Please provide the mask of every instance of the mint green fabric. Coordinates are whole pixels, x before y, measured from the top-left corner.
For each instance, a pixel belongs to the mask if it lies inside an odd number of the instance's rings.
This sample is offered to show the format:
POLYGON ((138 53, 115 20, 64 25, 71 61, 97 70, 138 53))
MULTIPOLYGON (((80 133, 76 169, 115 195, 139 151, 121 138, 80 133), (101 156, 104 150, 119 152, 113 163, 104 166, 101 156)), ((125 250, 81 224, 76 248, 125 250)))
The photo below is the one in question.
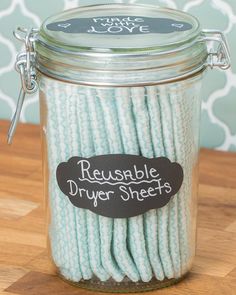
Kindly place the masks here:
MULTIPOLYGON (((0 119, 10 119, 15 108, 17 96, 19 91, 19 78, 14 69, 14 62, 17 51, 20 49, 20 44, 13 38, 12 33, 13 29, 19 25, 27 27, 33 26, 38 27, 45 18, 64 9, 75 7, 79 5, 87 5, 101 3, 140 3, 151 4, 176 8, 186 11, 198 17, 202 24, 203 28, 212 28, 221 30, 225 32, 232 52, 236 52, 236 44, 235 40, 236 30, 236 4, 235 0, 180 0, 176 1, 172 0, 118 0, 114 1, 102 0, 60 0, 54 1, 10 0, 0 0, 0 53, 2 57, 0 60, 0 119)), ((201 128, 201 145, 206 147, 227 150, 236 151, 236 92, 235 88, 236 82, 236 55, 232 54, 232 69, 226 72, 214 70, 207 73, 203 89, 203 106, 201 128)), ((34 95, 26 99, 22 112, 21 121, 39 123, 39 115, 38 96, 34 95)))
POLYGON ((198 148, 198 138, 194 135, 199 133, 196 124, 199 112, 192 111, 199 108, 199 96, 200 80, 179 82, 171 85, 118 88, 103 88, 97 89, 83 86, 71 85, 46 78, 41 81, 40 89, 44 92, 44 102, 47 106, 47 118, 45 126, 45 134, 48 151, 49 175, 49 194, 51 218, 50 229, 50 237, 52 257, 58 269, 65 278, 74 282, 90 279, 95 276, 101 281, 105 282, 111 278, 117 283, 127 279, 133 282, 149 282, 154 278, 161 281, 165 279, 180 278, 190 269, 195 247, 195 214, 193 210, 195 206, 196 189, 196 177, 194 170, 197 162, 198 148), (75 207, 61 191, 57 183, 55 173, 58 163, 66 161, 74 155, 89 157, 102 154, 132 154, 141 155, 148 158, 166 156, 172 161, 177 161, 183 168, 184 178, 183 183, 179 191, 166 206, 148 211, 144 214, 128 218, 110 218, 98 215, 89 210, 75 207))

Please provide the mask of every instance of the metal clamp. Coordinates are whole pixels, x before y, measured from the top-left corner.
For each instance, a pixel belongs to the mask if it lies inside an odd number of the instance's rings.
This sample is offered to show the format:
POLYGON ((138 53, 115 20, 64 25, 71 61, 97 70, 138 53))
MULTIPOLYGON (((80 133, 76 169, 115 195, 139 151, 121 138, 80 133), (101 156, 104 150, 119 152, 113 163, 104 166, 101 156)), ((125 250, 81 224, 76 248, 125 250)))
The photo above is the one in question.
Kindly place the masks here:
POLYGON ((231 65, 229 48, 226 39, 224 35, 221 31, 215 30, 203 30, 202 33, 202 40, 207 42, 208 49, 209 53, 208 58, 208 64, 212 70, 214 67, 218 67, 224 70, 228 69, 231 65))
POLYGON ((35 51, 35 42, 38 30, 32 28, 28 30, 24 28, 18 27, 13 33, 14 36, 25 44, 25 51, 18 54, 16 58, 15 69, 20 74, 21 82, 21 89, 19 95, 15 113, 12 119, 10 127, 8 131, 8 144, 11 144, 17 125, 19 121, 22 108, 26 94, 31 94, 37 91, 38 87, 37 80, 36 82, 35 59, 36 54, 35 51))

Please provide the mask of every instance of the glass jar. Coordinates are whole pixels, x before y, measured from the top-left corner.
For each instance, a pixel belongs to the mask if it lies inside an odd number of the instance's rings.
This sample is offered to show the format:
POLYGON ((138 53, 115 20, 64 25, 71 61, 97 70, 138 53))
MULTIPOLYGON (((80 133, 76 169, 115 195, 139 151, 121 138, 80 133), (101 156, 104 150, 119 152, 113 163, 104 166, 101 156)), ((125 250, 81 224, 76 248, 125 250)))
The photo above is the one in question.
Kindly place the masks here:
POLYGON ((199 131, 202 77, 208 66, 225 69, 229 67, 229 57, 227 45, 223 35, 216 31, 202 31, 199 22, 193 16, 179 11, 144 5, 112 4, 83 7, 63 12, 47 19, 39 30, 21 31, 26 33, 26 46, 25 63, 22 68, 18 58, 18 68, 23 78, 22 93, 34 91, 38 83, 40 94, 41 125, 43 141, 44 185, 48 203, 49 219, 49 246, 52 259, 60 276, 72 284, 93 290, 117 292, 133 292, 165 287, 181 280, 191 268, 195 252, 195 247, 198 169, 199 131))

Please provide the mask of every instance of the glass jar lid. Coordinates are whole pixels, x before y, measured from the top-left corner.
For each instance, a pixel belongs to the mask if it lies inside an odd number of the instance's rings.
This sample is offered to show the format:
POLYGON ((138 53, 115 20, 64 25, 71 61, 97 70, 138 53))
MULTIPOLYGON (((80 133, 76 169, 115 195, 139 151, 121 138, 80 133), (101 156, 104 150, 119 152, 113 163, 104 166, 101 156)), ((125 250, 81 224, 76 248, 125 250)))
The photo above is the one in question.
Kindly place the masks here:
POLYGON ((58 79, 84 84, 119 85, 124 85, 154 83, 161 83, 182 78, 200 71, 205 67, 208 55, 206 43, 201 41, 201 31, 199 22, 195 17, 180 11, 148 5, 117 4, 86 6, 66 11, 48 18, 41 26, 36 43, 37 59, 36 63, 39 71, 58 79), (129 78, 124 74, 129 72, 129 78))
POLYGON ((40 33, 42 38, 42 41, 52 46, 56 49, 75 52, 81 51, 92 52, 126 52, 127 50, 142 51, 147 51, 154 49, 161 52, 180 45, 196 37, 200 31, 200 25, 196 18, 185 13, 178 11, 150 6, 136 5, 104 5, 83 7, 66 11, 49 18, 43 23, 40 33))

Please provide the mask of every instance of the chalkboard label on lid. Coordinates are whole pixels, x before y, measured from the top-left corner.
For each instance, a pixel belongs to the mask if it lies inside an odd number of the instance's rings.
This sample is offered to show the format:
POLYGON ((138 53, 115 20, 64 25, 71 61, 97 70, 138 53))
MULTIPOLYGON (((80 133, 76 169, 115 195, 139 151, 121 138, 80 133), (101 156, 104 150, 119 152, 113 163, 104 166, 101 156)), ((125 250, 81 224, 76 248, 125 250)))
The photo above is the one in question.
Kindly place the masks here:
POLYGON ((108 217, 117 218, 126 218, 136 216, 144 213, 151 209, 164 207, 179 190, 183 181, 183 170, 180 164, 171 161, 167 158, 163 157, 149 159, 141 156, 120 154, 118 155, 107 155, 97 156, 89 158, 75 157, 70 158, 67 162, 63 162, 58 165, 56 173, 57 181, 60 189, 74 206, 81 208, 88 209, 97 214, 108 217))
POLYGON ((189 23, 172 19, 166 18, 159 18, 136 16, 98 16, 100 17, 88 18, 75 18, 62 21, 56 22, 51 23, 46 26, 48 30, 55 31, 61 31, 65 33, 81 34, 82 33, 94 34, 113 35, 147 34, 154 33, 166 34, 175 32, 186 31, 192 29, 192 25, 189 23))

